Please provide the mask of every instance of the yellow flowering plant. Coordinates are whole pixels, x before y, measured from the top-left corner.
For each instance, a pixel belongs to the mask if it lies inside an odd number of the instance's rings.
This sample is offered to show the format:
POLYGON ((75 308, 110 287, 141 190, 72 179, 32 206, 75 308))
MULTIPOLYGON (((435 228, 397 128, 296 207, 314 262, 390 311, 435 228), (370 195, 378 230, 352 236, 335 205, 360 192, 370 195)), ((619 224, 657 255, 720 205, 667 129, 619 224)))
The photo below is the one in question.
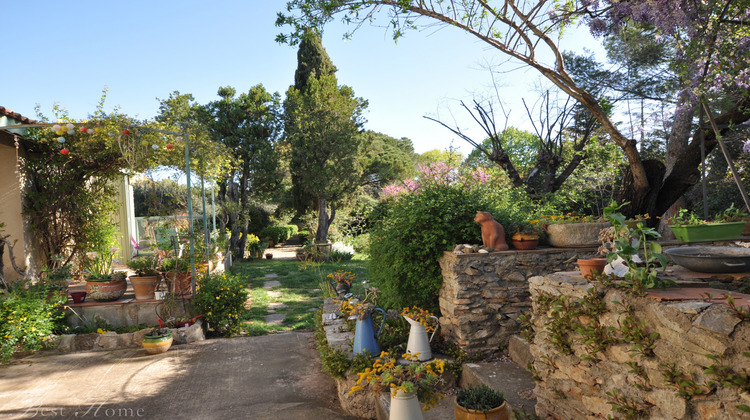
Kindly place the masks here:
POLYGON ((424 326, 426 331, 429 332, 433 331, 435 327, 431 322, 434 316, 430 311, 421 308, 417 306, 410 307, 404 307, 399 315, 404 316, 414 320, 420 323, 420 325, 424 326))
POLYGON ((418 353, 412 354, 406 353, 401 356, 407 362, 403 364, 386 352, 381 352, 380 356, 375 360, 372 366, 367 368, 362 372, 357 372, 358 378, 356 384, 350 389, 349 394, 364 390, 370 390, 376 393, 389 391, 394 397, 398 390, 408 393, 416 392, 419 400, 424 403, 424 410, 426 411, 436 406, 440 399, 445 396, 437 389, 444 381, 442 377, 445 366, 444 360, 433 360, 423 363, 418 361, 418 353))
POLYGON ((376 303, 379 292, 379 288, 371 287, 366 289, 366 294, 364 299, 360 300, 354 296, 350 296, 347 300, 343 301, 339 300, 341 313, 346 317, 353 319, 363 320, 372 314, 376 307, 376 303))
POLYGON ((331 281, 333 285, 335 290, 344 292, 348 292, 352 285, 353 281, 356 277, 355 273, 349 271, 339 270, 334 273, 327 274, 327 278, 331 281))

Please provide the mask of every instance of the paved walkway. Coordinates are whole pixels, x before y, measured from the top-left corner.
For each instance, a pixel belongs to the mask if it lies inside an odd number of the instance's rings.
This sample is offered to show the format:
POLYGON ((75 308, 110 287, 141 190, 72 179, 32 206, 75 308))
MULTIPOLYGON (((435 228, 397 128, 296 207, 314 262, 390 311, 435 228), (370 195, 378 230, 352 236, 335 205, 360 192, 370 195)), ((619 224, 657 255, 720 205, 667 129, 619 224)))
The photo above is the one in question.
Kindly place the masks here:
POLYGON ((107 352, 86 352, 67 354, 41 353, 14 361, 9 365, 0 367, 0 418, 22 419, 50 417, 63 418, 226 419, 276 419, 319 420, 356 419, 343 414, 338 405, 334 381, 321 371, 311 333, 287 333, 255 337, 209 340, 188 345, 174 346, 163 355, 147 355, 143 349, 130 349, 107 352))

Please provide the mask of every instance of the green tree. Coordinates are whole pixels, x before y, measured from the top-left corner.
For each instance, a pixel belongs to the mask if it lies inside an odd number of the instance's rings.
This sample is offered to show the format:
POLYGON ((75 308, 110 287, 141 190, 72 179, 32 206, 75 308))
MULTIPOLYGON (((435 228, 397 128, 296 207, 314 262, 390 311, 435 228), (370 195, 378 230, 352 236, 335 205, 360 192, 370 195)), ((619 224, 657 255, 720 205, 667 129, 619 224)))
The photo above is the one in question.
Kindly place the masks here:
POLYGON ((298 68, 295 74, 295 85, 288 90, 285 104, 285 132, 290 148, 290 169, 296 206, 302 211, 317 207, 318 215, 318 227, 315 241, 325 242, 327 238, 329 226, 335 219, 337 202, 346 198, 359 188, 364 170, 360 159, 364 138, 358 133, 363 122, 362 113, 368 102, 356 97, 352 89, 346 86, 339 87, 333 73, 335 69, 322 46, 316 32, 306 31, 298 53, 298 68))
POLYGON ((421 165, 428 165, 439 162, 442 162, 450 166, 455 167, 459 165, 464 159, 465 156, 452 147, 447 148, 449 149, 443 150, 435 149, 427 151, 417 156, 417 163, 421 165))
POLYGON ((211 139, 230 150, 233 164, 217 177, 218 188, 218 199, 226 214, 226 222, 224 226, 231 231, 230 240, 230 249, 241 259, 244 253, 249 226, 250 209, 253 199, 277 187, 281 179, 279 171, 279 156, 275 148, 281 130, 280 117, 280 99, 278 93, 271 94, 260 84, 252 87, 248 92, 236 96, 236 90, 231 87, 223 87, 218 89, 219 100, 211 102, 199 109, 198 116, 207 128, 211 139))
POLYGON ((412 141, 406 138, 397 139, 387 135, 367 130, 362 133, 363 139, 363 154, 362 158, 363 174, 361 185, 367 188, 371 195, 376 195, 376 191, 389 183, 415 175, 416 171, 415 161, 417 156, 414 152, 412 141))

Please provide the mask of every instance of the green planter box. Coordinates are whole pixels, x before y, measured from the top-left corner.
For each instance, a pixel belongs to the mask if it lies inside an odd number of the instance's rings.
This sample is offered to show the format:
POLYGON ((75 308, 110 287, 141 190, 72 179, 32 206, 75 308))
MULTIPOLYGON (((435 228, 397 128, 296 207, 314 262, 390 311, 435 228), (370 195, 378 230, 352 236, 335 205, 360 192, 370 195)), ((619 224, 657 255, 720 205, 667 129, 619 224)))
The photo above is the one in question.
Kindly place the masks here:
POLYGON ((745 222, 739 222, 719 223, 696 225, 669 225, 678 240, 684 242, 705 242, 727 240, 735 240, 740 238, 745 222))

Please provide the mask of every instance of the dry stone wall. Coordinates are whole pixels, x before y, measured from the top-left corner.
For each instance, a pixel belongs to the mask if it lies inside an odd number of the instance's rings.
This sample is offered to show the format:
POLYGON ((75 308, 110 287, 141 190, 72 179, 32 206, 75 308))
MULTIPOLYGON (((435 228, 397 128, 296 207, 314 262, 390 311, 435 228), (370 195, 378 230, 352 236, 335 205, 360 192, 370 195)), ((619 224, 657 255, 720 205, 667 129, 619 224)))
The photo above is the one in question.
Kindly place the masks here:
POLYGON ((442 334, 466 352, 490 355, 507 347, 511 336, 520 330, 518 316, 530 310, 528 279, 534 276, 560 271, 574 270, 576 258, 589 258, 594 256, 595 249, 550 248, 525 251, 516 250, 486 253, 471 247, 458 246, 454 252, 445 252, 440 261, 443 278, 443 284, 440 291, 440 322, 442 334))
POLYGON ((531 347, 536 378, 537 414, 544 418, 567 419, 634 418, 665 419, 733 419, 750 418, 750 413, 741 410, 743 406, 750 407, 750 359, 742 353, 750 351, 750 323, 741 321, 727 305, 697 301, 658 301, 649 297, 638 297, 621 290, 596 287, 574 273, 556 273, 529 279, 530 289, 534 304, 532 322, 534 336, 531 347))

